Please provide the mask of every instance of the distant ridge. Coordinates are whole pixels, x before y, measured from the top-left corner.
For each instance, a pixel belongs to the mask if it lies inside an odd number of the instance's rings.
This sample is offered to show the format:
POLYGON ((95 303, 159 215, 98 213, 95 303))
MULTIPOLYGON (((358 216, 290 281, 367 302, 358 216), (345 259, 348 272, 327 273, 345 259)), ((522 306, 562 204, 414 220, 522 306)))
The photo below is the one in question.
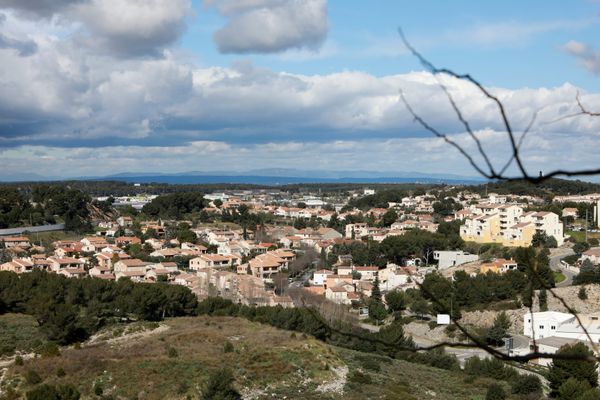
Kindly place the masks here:
POLYGON ((239 175, 147 175, 119 175, 100 178, 94 178, 91 180, 113 180, 131 183, 157 183, 180 184, 204 184, 225 183, 267 185, 280 185, 314 183, 411 183, 425 183, 429 184, 436 183, 459 184, 481 184, 482 180, 453 179, 449 179, 425 177, 352 177, 330 178, 279 176, 239 175))
POLYGON ((478 177, 449 174, 410 172, 389 172, 357 170, 353 171, 331 171, 301 170, 281 168, 270 168, 245 171, 196 171, 173 173, 149 172, 125 172, 103 176, 55 177, 26 174, 22 175, 0 176, 0 181, 6 182, 84 180, 112 180, 133 183, 203 184, 218 183, 253 184, 264 185, 277 185, 311 183, 419 183, 478 184, 486 181, 478 177))

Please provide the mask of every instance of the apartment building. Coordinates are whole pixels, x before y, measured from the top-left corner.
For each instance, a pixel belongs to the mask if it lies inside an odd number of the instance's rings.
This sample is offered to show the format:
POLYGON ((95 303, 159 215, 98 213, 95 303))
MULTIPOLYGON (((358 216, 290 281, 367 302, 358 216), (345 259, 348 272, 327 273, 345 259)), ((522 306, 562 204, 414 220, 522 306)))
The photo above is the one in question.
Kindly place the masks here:
POLYGON ((508 247, 529 246, 536 232, 542 232, 555 238, 559 246, 564 243, 563 226, 557 214, 550 212, 524 212, 520 206, 512 204, 502 205, 481 205, 476 212, 480 212, 479 216, 464 219, 464 223, 460 228, 460 235, 463 240, 481 243, 499 243, 508 247))

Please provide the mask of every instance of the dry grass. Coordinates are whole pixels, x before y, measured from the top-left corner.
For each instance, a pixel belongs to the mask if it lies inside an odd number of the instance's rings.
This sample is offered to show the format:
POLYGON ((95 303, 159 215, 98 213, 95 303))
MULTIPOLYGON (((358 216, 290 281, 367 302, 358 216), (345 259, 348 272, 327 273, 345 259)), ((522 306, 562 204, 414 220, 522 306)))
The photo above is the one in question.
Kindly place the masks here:
MULTIPOLYGON (((174 319, 164 322, 170 329, 157 329, 142 335, 132 335, 130 340, 124 340, 127 334, 114 341, 110 332, 103 333, 106 339, 78 348, 62 349, 59 357, 26 360, 24 366, 12 366, 7 373, 8 381, 17 381, 29 369, 35 369, 47 383, 69 383, 78 387, 84 398, 99 398, 93 395, 94 385, 102 387, 104 394, 121 399, 173 399, 196 398, 211 372, 224 366, 230 367, 234 373, 236 387, 249 398, 356 399, 482 399, 485 388, 479 383, 465 385, 463 374, 363 354, 330 346, 311 338, 241 319, 226 317, 195 317, 174 319), (358 370, 370 375, 371 383, 360 384, 348 382, 343 393, 319 393, 316 389, 320 385, 338 378, 335 371, 347 366, 351 372, 358 370), (233 352, 224 352, 224 345, 228 342, 233 343, 233 352), (64 377, 56 377, 60 368, 67 372, 64 377), (365 361, 365 356, 374 358, 365 361)), ((17 389, 23 392, 29 388, 22 380, 17 389)))
POLYGON ((10 356, 16 352, 27 353, 38 349, 42 344, 46 342, 45 336, 40 332, 37 321, 31 316, 20 314, 7 313, 0 316, 0 356, 10 356))

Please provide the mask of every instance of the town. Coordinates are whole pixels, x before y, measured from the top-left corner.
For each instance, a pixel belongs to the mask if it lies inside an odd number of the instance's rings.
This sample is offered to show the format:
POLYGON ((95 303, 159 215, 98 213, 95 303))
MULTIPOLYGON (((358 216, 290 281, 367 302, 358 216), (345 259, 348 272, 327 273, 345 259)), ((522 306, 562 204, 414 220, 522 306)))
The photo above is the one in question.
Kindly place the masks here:
MULTIPOLYGON (((3 262, 0 270, 17 274, 49 273, 69 278, 181 286, 189 289, 201 302, 218 296, 233 303, 252 307, 315 308, 329 321, 342 320, 374 332, 400 318, 412 318, 402 328, 419 349, 440 342, 468 343, 477 339, 455 329, 459 324, 508 355, 525 356, 533 351, 554 354, 567 344, 583 343, 592 350, 600 338, 597 307, 600 256, 598 211, 600 204, 600 193, 545 198, 530 194, 494 193, 486 187, 418 185, 406 188, 355 187, 349 190, 311 189, 292 192, 284 188, 233 190, 206 193, 178 192, 162 195, 150 193, 128 197, 99 196, 89 199, 89 223, 80 234, 65 232, 60 214, 51 221, 59 224, 0 229, 3 262), (537 277, 527 297, 528 257, 543 261, 536 268, 537 277), (554 290, 576 301, 577 316, 554 296, 554 290), (62 230, 45 232, 45 228, 62 230)), ((485 351, 474 352, 458 348, 447 348, 464 368, 472 357, 490 357, 485 351)), ((545 358, 528 360, 531 367, 549 367, 550 361, 545 358)), ((44 185, 36 190, 49 191, 44 185)))

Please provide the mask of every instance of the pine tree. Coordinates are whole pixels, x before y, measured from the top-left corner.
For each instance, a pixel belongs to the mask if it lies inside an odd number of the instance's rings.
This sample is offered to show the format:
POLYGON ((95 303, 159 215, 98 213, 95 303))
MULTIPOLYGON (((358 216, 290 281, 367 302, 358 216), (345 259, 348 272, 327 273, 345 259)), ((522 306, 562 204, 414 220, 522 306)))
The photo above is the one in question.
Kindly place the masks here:
POLYGON ((379 280, 377 276, 373 284, 373 287, 371 293, 371 299, 374 300, 378 301, 380 302, 382 297, 379 285, 379 280))
POLYGON ((547 293, 545 289, 541 289, 539 292, 538 298, 539 308, 541 312, 546 311, 548 310, 547 299, 547 293))

